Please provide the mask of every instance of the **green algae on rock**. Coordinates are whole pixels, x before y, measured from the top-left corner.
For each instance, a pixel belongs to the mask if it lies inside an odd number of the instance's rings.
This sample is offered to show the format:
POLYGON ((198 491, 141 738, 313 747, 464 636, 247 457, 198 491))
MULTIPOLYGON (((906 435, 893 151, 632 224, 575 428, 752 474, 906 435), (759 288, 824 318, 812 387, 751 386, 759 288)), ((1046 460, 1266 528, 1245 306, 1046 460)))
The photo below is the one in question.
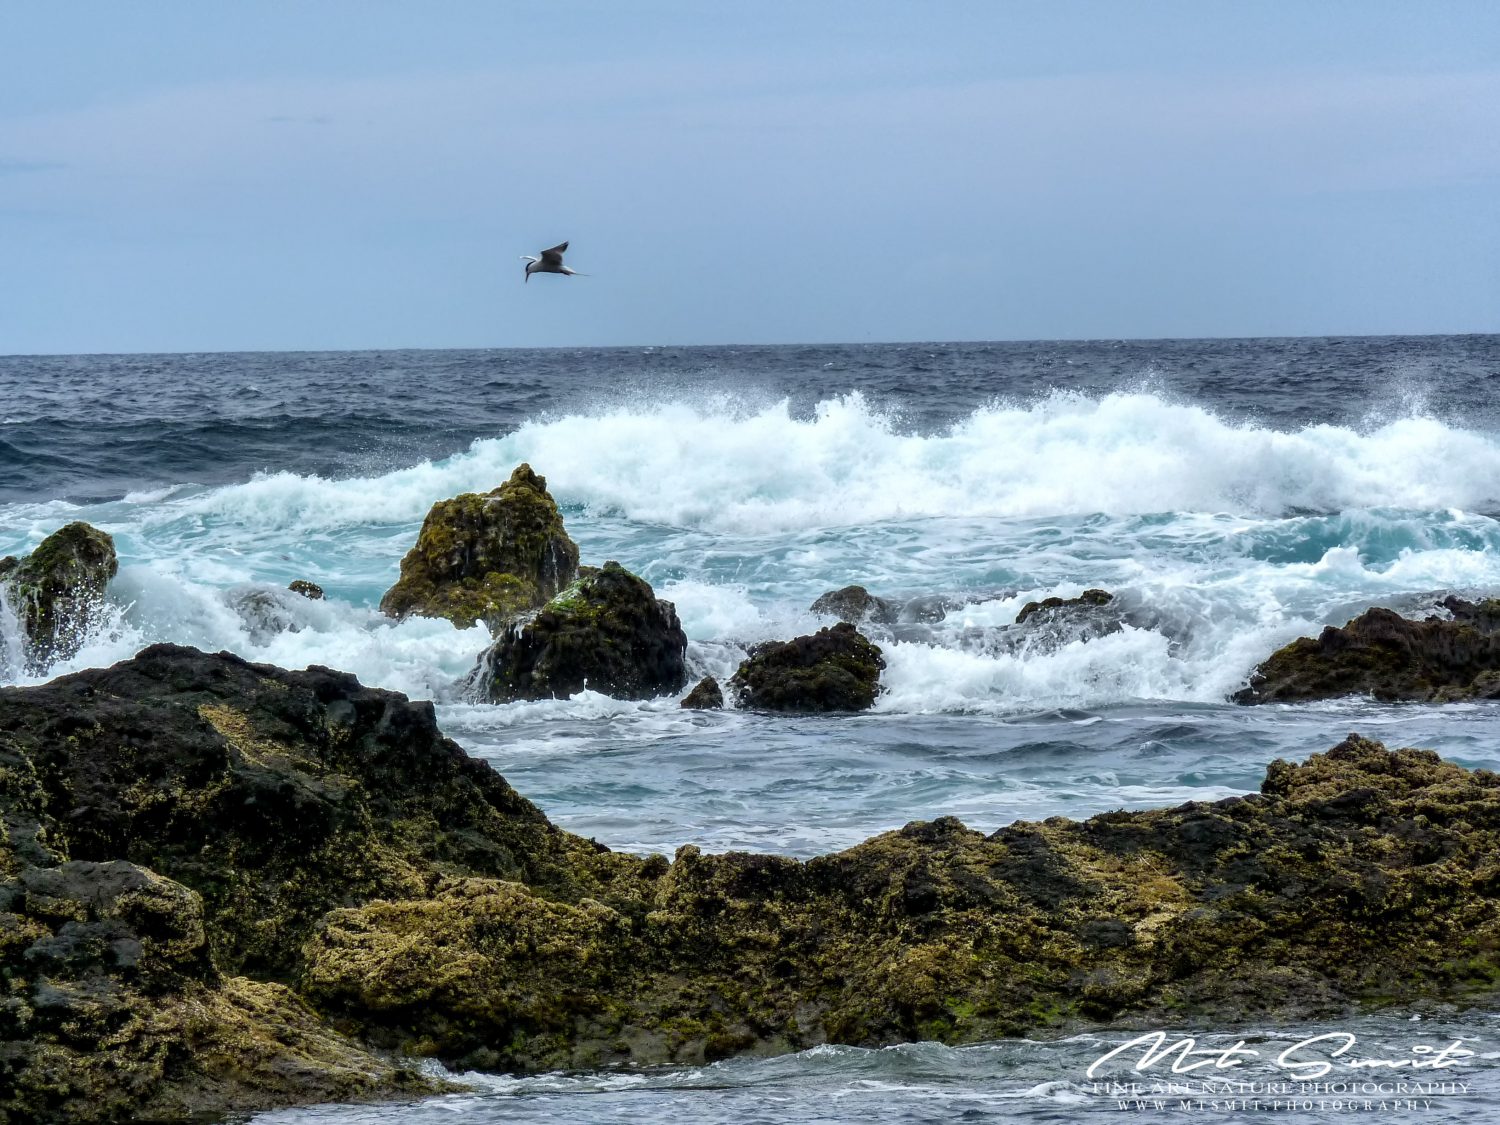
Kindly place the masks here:
POLYGON ((729 682, 738 707, 776 711, 817 712, 865 710, 872 705, 879 689, 878 681, 885 664, 881 649, 845 621, 791 641, 756 646, 729 682))
POLYGON ((1353 737, 1303 765, 1275 762, 1259 795, 1173 809, 1014 825, 986 836, 948 818, 888 833, 842 853, 810 860, 681 849, 670 867, 642 862, 634 910, 589 899, 569 902, 489 880, 444 883, 428 900, 378 903, 335 912, 309 943, 306 987, 316 1003, 385 1045, 503 1070, 699 1062, 738 1053, 769 1054, 831 1042, 870 1046, 922 1039, 961 1043, 1109 1021, 1193 1023, 1325 1017, 1348 1012, 1357 1001, 1491 995, 1500 976, 1500 907, 1495 850, 1500 823, 1500 778, 1443 762, 1429 751, 1396 751, 1353 737))
POLYGON ((681 702, 680 706, 685 709, 708 710, 715 710, 724 708, 724 698, 722 688, 714 676, 705 676, 688 694, 681 702))
POLYGON ((74 521, 48 536, 25 558, 10 556, 0 560, 0 590, 18 619, 28 640, 26 662, 31 670, 41 672, 57 660, 74 656, 91 630, 99 623, 106 588, 119 569, 112 537, 86 523, 74 521))
POLYGON ((568 697, 586 688, 621 699, 642 699, 678 692, 687 680, 684 662, 687 639, 671 602, 656 598, 650 585, 612 560, 600 568, 584 567, 578 579, 552 599, 530 621, 513 623, 481 657, 472 682, 481 696, 493 702, 568 697))
POLYGON ((1173 808, 1014 824, 985 836, 950 818, 912 825, 815 860, 680 848, 674 860, 620 854, 555 828, 499 776, 439 733, 432 708, 321 667, 294 672, 160 644, 119 665, 0 694, 0 1120, 165 1118, 303 1102, 397 1096, 426 1086, 379 1052, 506 1070, 699 1062, 739 1054, 773 1054, 830 1042, 870 1046, 924 1039, 954 1044, 1110 1022, 1184 1025, 1334 1016, 1364 1002, 1494 998, 1500 968, 1500 776, 1354 737, 1304 763, 1272 762, 1259 794, 1173 808))
POLYGON ((539 607, 572 581, 578 569, 578 549, 566 532, 555 502, 546 489, 545 480, 524 463, 516 468, 507 482, 487 494, 468 493, 436 503, 428 513, 415 546, 402 560, 400 579, 382 597, 380 609, 398 620, 412 615, 446 618, 463 629, 482 621, 495 633, 514 616, 539 607))
POLYGON ((1232 698, 1239 703, 1291 702, 1365 694, 1384 701, 1441 701, 1500 698, 1500 600, 1492 599, 1475 604, 1451 596, 1441 603, 1451 615, 1447 620, 1433 615, 1416 622, 1385 608, 1372 608, 1341 627, 1326 626, 1318 638, 1300 638, 1281 648, 1255 669, 1248 685, 1232 698))

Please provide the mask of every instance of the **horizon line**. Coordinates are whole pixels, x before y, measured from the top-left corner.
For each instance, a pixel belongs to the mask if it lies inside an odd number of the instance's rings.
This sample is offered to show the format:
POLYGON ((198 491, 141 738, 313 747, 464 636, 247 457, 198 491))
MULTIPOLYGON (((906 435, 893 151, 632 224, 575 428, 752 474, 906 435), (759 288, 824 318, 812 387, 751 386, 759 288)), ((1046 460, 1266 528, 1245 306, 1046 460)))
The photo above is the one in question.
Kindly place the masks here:
POLYGON ((432 346, 412 345, 345 347, 240 348, 120 351, 55 351, 0 353, 0 360, 39 358, 215 355, 306 355, 360 353, 415 352, 551 351, 693 349, 820 347, 873 347, 930 345, 1111 344, 1216 341, 1251 341, 1462 338, 1500 335, 1500 329, 1491 331, 1283 334, 1265 335, 1125 336, 872 340, 696 343, 631 343, 572 345, 454 345, 432 346))

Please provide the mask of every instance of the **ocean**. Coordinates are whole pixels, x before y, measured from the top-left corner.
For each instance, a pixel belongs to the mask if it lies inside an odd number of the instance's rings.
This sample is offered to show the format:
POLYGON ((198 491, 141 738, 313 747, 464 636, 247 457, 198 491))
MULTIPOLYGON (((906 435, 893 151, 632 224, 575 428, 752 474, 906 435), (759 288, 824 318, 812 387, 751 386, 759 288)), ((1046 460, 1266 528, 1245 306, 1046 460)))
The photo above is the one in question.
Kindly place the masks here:
MULTIPOLYGON (((1493 703, 1388 706, 1362 701, 1242 708, 1226 700, 1273 649, 1378 604, 1410 611, 1435 590, 1477 596, 1500 590, 1500 336, 28 357, 0 357, 0 555, 28 551, 64 523, 81 518, 113 534, 120 557, 109 624, 73 658, 33 677, 20 667, 14 617, 0 607, 0 683, 20 683, 124 659, 151 641, 173 641, 293 668, 321 663, 436 704, 441 727, 567 828, 621 850, 670 853, 681 844, 815 856, 913 821, 952 815, 985 832, 1015 821, 1208 800, 1256 790, 1268 761, 1324 751, 1353 730, 1395 745, 1425 746, 1465 765, 1500 770, 1500 709, 1493 703), (853 582, 889 599, 946 598, 946 614, 871 632, 885 650, 884 693, 865 715, 796 717, 681 710, 673 699, 636 703, 596 696, 498 706, 467 702, 459 688, 488 636, 430 619, 393 623, 375 609, 433 501, 498 486, 522 460, 544 475, 587 564, 616 559, 675 603, 689 639, 690 674, 728 676, 750 644, 814 631, 813 599, 853 582), (1114 634, 1050 644, 1009 627, 1027 600, 1112 590, 1135 623, 1114 634), (283 594, 300 577, 326 589, 321 603, 283 594)), ((415 1121, 1105 1121, 1121 1114, 1192 1120, 1224 1110, 1129 1105, 1084 1075, 1090 1060, 1128 1034, 1099 1032, 1051 1042, 819 1049, 783 1059, 726 1061, 700 1070, 475 1078, 477 1092, 404 1107, 306 1109, 259 1116, 264 1125, 415 1121)), ((1464 1041, 1476 1056, 1430 1080, 1468 1084, 1409 1112, 1431 1122, 1500 1115, 1500 1014, 1421 1007, 1363 1017, 1360 1044, 1464 1041)), ((1289 1042, 1343 1028, 1198 1029, 1201 1040, 1289 1042)), ((1346 1120, 1355 1109, 1311 1103, 1365 1095, 1347 1091, 1267 1112, 1284 1121, 1346 1120)))

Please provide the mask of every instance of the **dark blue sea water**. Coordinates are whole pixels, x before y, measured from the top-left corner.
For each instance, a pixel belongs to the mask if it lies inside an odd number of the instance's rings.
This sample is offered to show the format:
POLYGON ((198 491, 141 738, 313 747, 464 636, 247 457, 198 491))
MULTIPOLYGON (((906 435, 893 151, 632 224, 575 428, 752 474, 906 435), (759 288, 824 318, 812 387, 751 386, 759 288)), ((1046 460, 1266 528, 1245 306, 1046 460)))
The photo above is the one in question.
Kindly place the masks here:
MULTIPOLYGON (((681 843, 815 855, 914 820, 952 814, 985 831, 1015 820, 1213 798, 1256 788, 1267 761, 1324 750, 1351 730, 1500 769, 1500 713, 1494 704, 1387 707, 1363 701, 1243 710, 1225 701, 1273 648, 1379 603, 1415 611, 1430 592, 1493 593, 1500 587, 1500 337, 39 357, 0 357, 0 554, 26 551, 67 520, 84 519, 113 533, 122 558, 110 624, 56 673, 124 658, 151 641, 171 640, 292 667, 331 664, 377 685, 436 700, 443 727, 567 827, 621 849, 669 852, 681 843), (496 486, 523 459, 546 477, 586 563, 618 558, 676 604, 689 637, 692 672, 727 674, 749 644, 815 629, 814 598, 853 581, 894 599, 941 594, 955 605, 941 620, 884 631, 884 692, 871 714, 831 718, 683 712, 673 699, 629 704, 594 695, 504 707, 466 703, 456 687, 487 639, 440 621, 389 622, 374 609, 434 500, 496 486), (1094 639, 1022 636, 1012 622, 1027 599, 1112 589, 1138 624, 1094 639), (324 603, 283 594, 292 577, 321 583, 324 603)), ((266 1121, 820 1121, 1073 1120, 1125 1113, 1081 1076, 1100 1038, 949 1050, 928 1044, 877 1053, 831 1048, 784 1060, 727 1063, 700 1071, 484 1080, 476 1094, 399 1109, 296 1111, 266 1121)), ((1475 1044, 1475 1088, 1420 1116, 1445 1121, 1500 1112, 1492 1016, 1396 1012, 1373 1019, 1362 1034, 1394 1043, 1435 1026, 1475 1044)), ((0 605, 0 682, 24 682, 9 612, 0 605)), ((1297 1109, 1286 1120, 1346 1119, 1346 1109, 1297 1109)))

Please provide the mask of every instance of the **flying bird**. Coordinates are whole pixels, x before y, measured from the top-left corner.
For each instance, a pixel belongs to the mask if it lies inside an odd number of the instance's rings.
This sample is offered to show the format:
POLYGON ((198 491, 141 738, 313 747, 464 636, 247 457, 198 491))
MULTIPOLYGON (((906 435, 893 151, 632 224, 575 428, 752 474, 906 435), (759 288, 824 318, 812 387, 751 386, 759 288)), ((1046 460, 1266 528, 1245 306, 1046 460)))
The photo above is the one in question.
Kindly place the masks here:
POLYGON ((540 257, 526 255, 521 257, 528 263, 525 267, 525 280, 529 282, 529 277, 535 272, 555 273, 573 276, 577 272, 563 264, 562 257, 570 244, 566 241, 558 245, 540 252, 540 257))

